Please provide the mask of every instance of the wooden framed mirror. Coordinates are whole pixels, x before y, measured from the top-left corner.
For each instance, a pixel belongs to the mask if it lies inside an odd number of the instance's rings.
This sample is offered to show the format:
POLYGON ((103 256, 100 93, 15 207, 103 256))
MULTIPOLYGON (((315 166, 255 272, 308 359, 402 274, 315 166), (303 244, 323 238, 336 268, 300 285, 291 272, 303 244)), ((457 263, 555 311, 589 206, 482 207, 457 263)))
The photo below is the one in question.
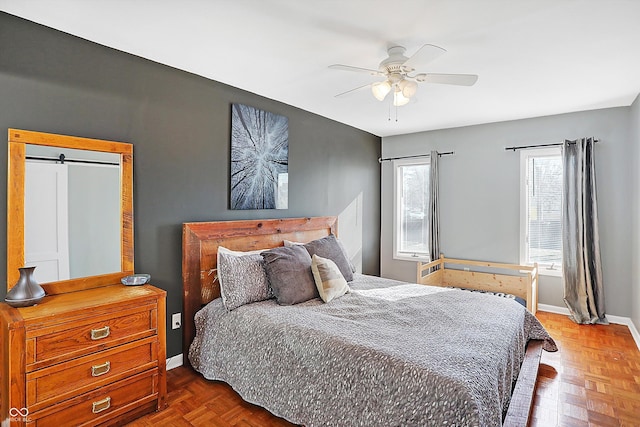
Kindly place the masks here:
MULTIPOLYGON (((109 168, 110 181, 108 185, 101 181, 91 187, 92 178, 76 178, 85 189, 84 196, 73 193, 64 197, 77 200, 64 216, 72 228, 81 223, 86 228, 73 232, 77 235, 92 236, 91 231, 107 229, 100 221, 107 221, 114 224, 113 232, 107 231, 113 238, 99 237, 84 243, 68 242, 67 247, 71 255, 66 258, 78 259, 69 274, 43 276, 62 278, 58 280, 38 280, 48 295, 77 291, 118 283, 120 278, 134 273, 133 206, 133 145, 128 143, 101 140, 13 129, 9 129, 8 136, 7 244, 7 290, 11 289, 19 277, 19 267, 36 264, 33 260, 26 260, 25 251, 30 244, 25 242, 47 240, 40 234, 52 229, 59 230, 57 219, 52 223, 50 218, 34 219, 35 214, 41 215, 49 210, 40 208, 43 198, 48 198, 51 193, 48 189, 57 178, 49 179, 45 176, 38 181, 33 181, 32 163, 66 164, 71 165, 75 162, 93 166, 94 170, 109 168), (104 258, 113 260, 94 267, 89 265, 104 258), (39 188, 36 197, 32 195, 39 182, 48 188, 39 188), (56 155, 32 156, 31 152, 51 154, 54 149, 56 155), (101 213, 113 212, 109 218, 100 218, 101 213), (120 206, 101 206, 96 202, 120 206), (91 261, 86 261, 86 254, 92 255, 91 261), (109 161, 99 160, 107 157, 109 161)), ((76 187, 64 181, 70 193, 76 187)), ((58 201, 52 200, 51 205, 65 205, 58 201)), ((105 173, 99 171, 98 175, 88 175, 101 177, 105 173)))

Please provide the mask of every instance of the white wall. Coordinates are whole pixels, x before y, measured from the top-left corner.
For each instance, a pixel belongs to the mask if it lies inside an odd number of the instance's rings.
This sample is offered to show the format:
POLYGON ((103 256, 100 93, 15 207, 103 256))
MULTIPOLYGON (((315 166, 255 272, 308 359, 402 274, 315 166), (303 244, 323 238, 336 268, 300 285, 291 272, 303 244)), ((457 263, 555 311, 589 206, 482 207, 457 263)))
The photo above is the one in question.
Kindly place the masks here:
POLYGON ((632 216, 633 220, 632 235, 632 293, 631 297, 632 303, 632 312, 631 317, 637 330, 640 330, 640 171, 638 167, 640 164, 640 95, 630 107, 630 141, 633 149, 631 157, 631 167, 633 174, 633 195, 632 216))
MULTIPOLYGON (((382 139, 382 156, 388 157, 427 153, 434 148, 440 151, 455 151, 455 155, 440 157, 441 249, 446 256, 452 257, 514 263, 519 263, 519 152, 505 151, 506 146, 551 143, 592 135, 600 140, 596 149, 596 164, 602 256, 607 314, 631 317, 632 242, 628 235, 632 227, 632 216, 630 202, 633 189, 631 168, 636 164, 630 154, 630 108, 622 107, 474 126, 387 137, 382 139)), ((382 168, 381 231, 381 276, 403 280, 416 281, 415 262, 392 260, 392 164, 384 161, 382 168)), ((540 280, 539 303, 563 306, 561 279, 544 275, 540 280)))

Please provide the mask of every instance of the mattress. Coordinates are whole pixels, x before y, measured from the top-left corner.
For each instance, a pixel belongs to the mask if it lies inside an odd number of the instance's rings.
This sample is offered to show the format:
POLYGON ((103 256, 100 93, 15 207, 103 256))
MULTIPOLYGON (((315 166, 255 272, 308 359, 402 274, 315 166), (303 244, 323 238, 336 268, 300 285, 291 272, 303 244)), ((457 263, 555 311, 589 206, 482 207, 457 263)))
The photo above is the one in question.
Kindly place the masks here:
POLYGON ((274 414, 295 423, 310 426, 338 425, 343 426, 499 426, 509 404, 513 384, 517 378, 528 339, 544 340, 544 350, 556 351, 555 343, 535 317, 515 301, 486 294, 407 283, 356 274, 349 293, 327 304, 318 299, 291 306, 281 306, 271 300, 245 305, 230 312, 226 311, 220 300, 214 300, 196 314, 196 336, 190 348, 189 357, 192 366, 206 378, 227 382, 247 401, 264 407, 274 414))

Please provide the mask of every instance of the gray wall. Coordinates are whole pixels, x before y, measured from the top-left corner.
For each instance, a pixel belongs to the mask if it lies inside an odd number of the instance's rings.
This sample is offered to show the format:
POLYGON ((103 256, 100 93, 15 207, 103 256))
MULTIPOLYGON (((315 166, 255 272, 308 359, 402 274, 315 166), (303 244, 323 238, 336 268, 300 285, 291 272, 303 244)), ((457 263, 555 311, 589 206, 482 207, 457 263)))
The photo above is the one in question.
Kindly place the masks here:
POLYGON ((631 283, 632 287, 632 319, 637 329, 640 330, 640 168, 637 166, 640 165, 640 94, 630 108, 630 140, 632 147, 630 155, 631 168, 633 173, 632 183, 633 181, 632 207, 631 211, 633 220, 632 235, 632 279, 631 283))
MULTIPOLYGON (((441 249, 445 256, 513 263, 519 263, 519 153, 504 151, 506 146, 551 143, 586 136, 595 136, 601 140, 596 149, 596 169, 598 192, 601 244, 607 313, 622 316, 630 316, 632 311, 631 297, 632 255, 629 234, 632 224, 630 197, 632 193, 632 165, 629 116, 629 108, 624 107, 442 130, 383 138, 382 149, 384 157, 427 153, 432 149, 443 151, 455 151, 455 155, 440 157, 441 237, 441 249)), ((382 276, 415 281, 415 263, 392 260, 392 166, 388 161, 382 169, 382 199, 381 272, 382 276)), ((561 278, 545 276, 540 279, 539 301, 544 304, 563 306, 561 278)))
MULTIPOLYGON (((135 271, 151 273, 153 284, 168 291, 167 314, 181 311, 182 299, 181 268, 181 226, 182 222, 280 217, 293 217, 342 214, 356 204, 362 217, 362 245, 357 245, 363 273, 379 274, 380 186, 380 138, 347 126, 263 97, 82 40, 0 12, 0 129, 15 128, 129 142, 134 144, 135 271), (228 210, 230 122, 231 103, 245 103, 289 118, 289 210, 233 211, 228 210)), ((182 352, 180 331, 167 328, 168 357, 182 352)), ((0 200, 6 200, 6 182, 0 185, 0 200)), ((6 176, 6 156, 2 156, 0 175, 6 176)), ((0 286, 0 297, 4 298, 5 288, 0 286)), ((0 273, 6 278, 5 263, 0 273)), ((6 204, 0 211, 6 217, 6 204)))

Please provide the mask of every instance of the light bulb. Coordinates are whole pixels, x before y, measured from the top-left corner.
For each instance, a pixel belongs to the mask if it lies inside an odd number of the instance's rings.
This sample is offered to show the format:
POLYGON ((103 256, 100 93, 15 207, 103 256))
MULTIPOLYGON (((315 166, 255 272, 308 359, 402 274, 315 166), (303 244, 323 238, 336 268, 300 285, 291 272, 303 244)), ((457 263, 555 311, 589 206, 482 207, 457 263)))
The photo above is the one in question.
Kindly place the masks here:
POLYGON ((396 106, 402 106, 407 104, 410 100, 409 98, 404 96, 400 90, 396 90, 395 92, 394 90, 394 96, 393 105, 396 106))
POLYGON ((402 80, 398 85, 402 92, 402 95, 407 98, 412 98, 410 97, 414 96, 417 91, 418 86, 416 82, 409 80, 402 80))
POLYGON ((372 92, 375 98, 379 100, 379 101, 383 101, 388 93, 390 92, 391 88, 391 86, 389 82, 385 80, 386 81, 380 82, 376 82, 372 84, 372 92))

